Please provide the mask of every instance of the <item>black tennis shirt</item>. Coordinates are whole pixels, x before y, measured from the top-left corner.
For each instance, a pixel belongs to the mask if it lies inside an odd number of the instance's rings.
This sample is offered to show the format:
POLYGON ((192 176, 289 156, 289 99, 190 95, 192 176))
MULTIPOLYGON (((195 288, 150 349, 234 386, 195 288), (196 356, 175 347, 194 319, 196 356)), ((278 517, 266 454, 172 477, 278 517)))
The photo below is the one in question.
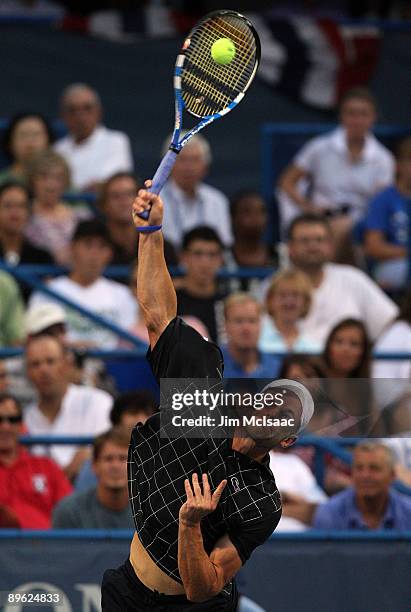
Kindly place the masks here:
MULTIPOLYGON (((184 480, 191 477, 194 472, 198 474, 207 473, 212 492, 224 478, 228 480, 216 510, 202 519, 201 526, 205 551, 210 554, 219 538, 228 533, 244 565, 254 549, 268 538, 277 525, 281 515, 281 499, 269 466, 268 455, 262 464, 231 448, 231 439, 206 437, 193 439, 182 436, 176 439, 166 438, 161 435, 160 414, 155 414, 142 425, 137 425, 132 432, 128 465, 130 501, 136 529, 139 538, 155 563, 170 577, 181 582, 178 567, 178 521, 180 508, 186 500, 184 480)), ((162 378, 216 378, 221 376, 223 364, 221 353, 217 345, 207 341, 177 316, 166 328, 152 351, 148 351, 147 357, 158 381, 162 378)))

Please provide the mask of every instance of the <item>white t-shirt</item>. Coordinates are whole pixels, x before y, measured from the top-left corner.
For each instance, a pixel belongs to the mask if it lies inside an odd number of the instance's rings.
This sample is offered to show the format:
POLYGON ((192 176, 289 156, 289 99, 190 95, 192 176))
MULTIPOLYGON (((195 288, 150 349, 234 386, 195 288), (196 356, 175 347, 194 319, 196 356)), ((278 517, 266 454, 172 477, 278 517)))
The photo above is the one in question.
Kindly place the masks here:
POLYGON ((294 159, 294 165, 303 170, 311 177, 312 189, 310 200, 319 207, 334 208, 349 204, 354 208, 350 215, 356 220, 362 218, 366 211, 369 199, 375 194, 393 182, 395 165, 394 158, 388 149, 384 146, 370 133, 366 137, 365 144, 360 158, 357 162, 352 161, 348 150, 344 128, 339 127, 331 132, 312 139, 301 149, 294 159))
MULTIPOLYGON (((277 487, 281 493, 286 493, 298 495, 308 502, 319 504, 327 500, 327 496, 317 483, 314 476, 309 468, 300 457, 291 453, 284 453, 272 451, 270 454, 270 468, 274 475, 277 487)), ((307 525, 293 518, 289 517, 283 515, 275 531, 302 531, 308 529, 307 525)))
MULTIPOLYGON (((372 365, 372 373, 374 393, 379 410, 382 410, 392 403, 399 399, 405 393, 411 393, 411 387, 410 381, 411 375, 411 360, 378 360, 374 359, 372 365)), ((394 352, 406 352, 411 353, 411 328, 410 324, 402 320, 398 320, 382 333, 374 348, 375 352, 385 353, 394 352)))
MULTIPOLYGON (((105 391, 89 387, 70 384, 63 399, 59 413, 53 422, 49 421, 39 409, 35 402, 31 404, 25 409, 24 420, 30 435, 69 436, 73 435, 84 436, 96 436, 108 430, 111 426, 109 416, 113 401, 112 397, 105 391)), ((36 446, 31 449, 34 454, 49 456, 62 467, 67 466, 71 461, 78 447, 69 445, 50 445, 46 446, 36 446)))
POLYGON ((327 263, 324 267, 324 275, 320 286, 314 290, 311 308, 307 316, 301 322, 301 332, 323 345, 330 331, 337 323, 346 318, 356 318, 361 320, 365 325, 372 341, 376 339, 384 329, 398 314, 398 307, 364 272, 352 266, 332 263, 327 263))
POLYGON ((164 204, 164 212, 163 229, 165 238, 171 242, 178 248, 181 244, 183 235, 188 231, 199 225, 211 226, 217 233, 225 246, 230 246, 233 240, 232 235, 229 202, 226 196, 220 191, 209 185, 202 183, 198 186, 195 198, 189 198, 171 178, 164 187, 161 193, 164 204))
MULTIPOLYGON (((386 330, 383 333, 378 340, 374 348, 375 352, 385 353, 394 352, 406 352, 411 353, 411 325, 404 320, 398 320, 386 330)), ((411 360, 374 360, 372 367, 372 378, 411 378, 411 360)))
POLYGON ((54 146, 55 150, 66 159, 71 171, 71 182, 74 189, 83 190, 90 182, 101 182, 106 180, 116 173, 122 171, 133 171, 133 160, 130 142, 127 135, 119 131, 111 130, 101 125, 94 130, 90 137, 77 144, 69 134, 58 141, 54 146))
MULTIPOLYGON (((67 276, 62 276, 49 281, 48 287, 71 300, 116 324, 126 330, 131 328, 135 323, 137 315, 137 304, 131 292, 127 287, 109 279, 101 277, 88 287, 84 287, 74 282, 67 276)), ((103 349, 114 349, 118 344, 118 340, 114 333, 96 324, 92 321, 82 316, 78 312, 63 305, 67 318, 67 337, 70 342, 90 342, 103 349)), ((39 292, 35 292, 28 303, 30 307, 37 304, 52 301, 51 298, 39 292)))

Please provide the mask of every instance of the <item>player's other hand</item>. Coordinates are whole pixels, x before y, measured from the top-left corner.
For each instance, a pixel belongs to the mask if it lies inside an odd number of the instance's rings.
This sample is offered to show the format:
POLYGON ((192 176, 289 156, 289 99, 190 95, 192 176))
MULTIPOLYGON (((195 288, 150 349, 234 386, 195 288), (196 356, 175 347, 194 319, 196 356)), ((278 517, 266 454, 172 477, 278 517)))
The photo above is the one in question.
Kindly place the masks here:
POLYGON ((202 479, 202 489, 197 474, 193 474, 191 487, 190 481, 186 479, 184 484, 187 497, 186 501, 181 507, 179 514, 180 521, 189 526, 192 526, 200 523, 202 518, 216 509, 223 491, 227 483, 227 480, 222 480, 212 495, 208 479, 207 474, 203 474, 202 479))
POLYGON ((148 191, 152 184, 152 180, 146 180, 145 185, 146 189, 140 189, 132 205, 132 213, 133 221, 136 227, 154 226, 162 224, 163 216, 163 202, 159 196, 148 191), (148 219, 143 219, 138 215, 147 210, 150 211, 148 219))

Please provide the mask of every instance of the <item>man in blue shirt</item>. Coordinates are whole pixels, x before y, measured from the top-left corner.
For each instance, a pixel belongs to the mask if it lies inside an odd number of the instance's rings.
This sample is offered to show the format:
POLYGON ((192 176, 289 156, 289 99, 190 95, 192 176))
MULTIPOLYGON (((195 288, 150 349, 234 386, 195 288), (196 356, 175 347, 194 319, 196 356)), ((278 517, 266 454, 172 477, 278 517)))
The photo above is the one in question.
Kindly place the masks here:
POLYGON ((224 306, 225 325, 228 343, 222 349, 224 360, 224 378, 277 378, 282 360, 267 353, 259 351, 257 347, 261 329, 261 306, 255 298, 249 294, 244 292, 232 293, 225 301, 224 306))
POLYGON ((385 189, 371 200, 365 222, 365 254, 375 262, 373 274, 378 283, 386 289, 393 290, 404 288, 407 280, 408 266, 407 254, 408 250, 411 203, 411 137, 407 137, 400 142, 397 151, 396 159, 397 163, 397 176, 395 184, 385 189))
POLYGON ((380 442, 371 442, 365 441, 358 444, 353 453, 352 477, 353 481, 353 486, 332 497, 329 501, 319 506, 316 511, 313 522, 313 527, 319 529, 356 530, 379 529, 392 529, 407 530, 411 529, 411 497, 396 492, 391 486, 395 476, 394 468, 395 462, 391 449, 380 442))

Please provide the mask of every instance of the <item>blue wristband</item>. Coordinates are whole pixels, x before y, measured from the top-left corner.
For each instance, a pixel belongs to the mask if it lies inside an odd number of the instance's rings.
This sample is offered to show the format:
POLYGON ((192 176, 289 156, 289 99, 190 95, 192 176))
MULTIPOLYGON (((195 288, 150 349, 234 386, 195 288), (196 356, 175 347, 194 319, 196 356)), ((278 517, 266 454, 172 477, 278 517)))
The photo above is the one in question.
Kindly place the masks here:
POLYGON ((161 229, 162 227, 162 225, 155 225, 153 226, 146 226, 136 227, 136 231, 143 233, 152 233, 161 229))

